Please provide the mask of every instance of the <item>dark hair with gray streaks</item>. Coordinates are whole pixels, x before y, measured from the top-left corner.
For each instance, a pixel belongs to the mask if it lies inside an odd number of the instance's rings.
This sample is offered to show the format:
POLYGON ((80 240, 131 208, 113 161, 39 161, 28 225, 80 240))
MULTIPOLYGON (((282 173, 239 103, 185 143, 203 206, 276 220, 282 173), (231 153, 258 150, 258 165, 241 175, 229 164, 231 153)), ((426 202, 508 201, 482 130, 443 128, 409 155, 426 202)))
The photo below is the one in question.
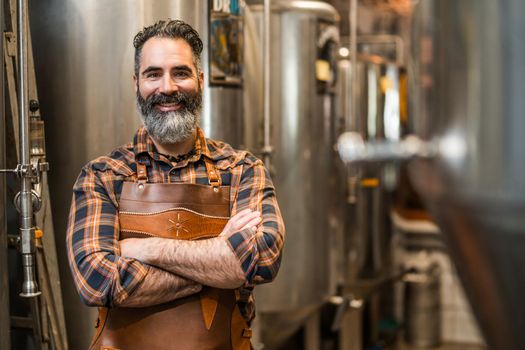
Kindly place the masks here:
POLYGON ((154 37, 179 39, 179 38, 184 40, 188 43, 192 50, 193 56, 193 60, 198 76, 201 71, 201 61, 200 56, 203 49, 203 44, 197 31, 187 23, 181 20, 173 20, 169 19, 165 21, 162 20, 150 26, 146 27, 135 36, 133 42, 135 49, 135 74, 138 78, 139 72, 141 55, 142 49, 146 41, 154 37))

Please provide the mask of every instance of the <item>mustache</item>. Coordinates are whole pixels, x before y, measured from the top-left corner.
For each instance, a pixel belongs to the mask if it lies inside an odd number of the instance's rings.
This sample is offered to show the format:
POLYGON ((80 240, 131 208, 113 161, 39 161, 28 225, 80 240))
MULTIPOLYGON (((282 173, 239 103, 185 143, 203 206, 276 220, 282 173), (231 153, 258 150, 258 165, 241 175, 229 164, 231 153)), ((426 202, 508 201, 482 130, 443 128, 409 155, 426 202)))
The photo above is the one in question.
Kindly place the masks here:
POLYGON ((175 92, 169 95, 159 93, 161 94, 155 94, 149 97, 145 102, 151 107, 157 104, 173 103, 182 105, 183 106, 187 106, 191 101, 192 96, 190 94, 181 92, 175 92))
POLYGON ((146 99, 143 98, 137 90, 137 102, 143 114, 148 114, 155 111, 155 106, 159 104, 165 104, 172 103, 181 105, 181 110, 185 110, 192 113, 197 113, 200 109, 202 102, 202 94, 200 90, 193 92, 188 92, 176 91, 170 94, 157 93, 150 96, 146 99))

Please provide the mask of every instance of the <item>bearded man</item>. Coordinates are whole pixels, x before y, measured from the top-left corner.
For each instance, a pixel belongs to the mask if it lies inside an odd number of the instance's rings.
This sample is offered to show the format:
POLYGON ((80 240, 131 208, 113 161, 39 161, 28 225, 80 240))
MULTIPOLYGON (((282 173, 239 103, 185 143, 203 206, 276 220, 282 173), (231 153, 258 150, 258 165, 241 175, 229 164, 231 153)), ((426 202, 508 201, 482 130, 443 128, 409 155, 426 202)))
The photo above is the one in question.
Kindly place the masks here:
POLYGON ((261 161, 246 151, 235 150, 226 143, 205 138, 198 124, 202 103, 203 74, 200 65, 200 56, 203 46, 198 34, 190 25, 178 20, 159 21, 139 32, 134 39, 135 55, 135 85, 137 104, 144 126, 137 131, 132 142, 90 162, 83 168, 74 186, 67 236, 69 262, 80 297, 87 305, 99 307, 97 330, 90 349, 250 349, 251 332, 249 325, 254 316, 253 288, 257 284, 272 281, 278 272, 284 240, 284 228, 271 179, 261 161))

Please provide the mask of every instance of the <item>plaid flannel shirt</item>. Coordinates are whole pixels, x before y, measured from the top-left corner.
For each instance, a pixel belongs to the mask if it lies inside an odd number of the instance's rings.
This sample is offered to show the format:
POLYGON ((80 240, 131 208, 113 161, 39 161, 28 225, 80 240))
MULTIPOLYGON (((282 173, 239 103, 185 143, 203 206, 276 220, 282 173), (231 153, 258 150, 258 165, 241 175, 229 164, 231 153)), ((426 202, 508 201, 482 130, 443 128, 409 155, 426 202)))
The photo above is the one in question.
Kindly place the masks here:
POLYGON ((275 191, 268 172, 261 161, 246 151, 237 151, 225 143, 205 138, 201 129, 198 129, 194 155, 182 161, 158 153, 146 130, 142 127, 136 133, 133 142, 116 149, 108 155, 97 158, 84 166, 73 188, 73 195, 67 230, 67 246, 70 265, 76 286, 81 298, 86 305, 111 307, 121 304, 140 284, 148 272, 149 266, 137 260, 119 257, 119 230, 118 205, 123 182, 136 180, 136 161, 146 165, 148 172, 148 181, 152 183, 176 182, 202 184, 209 184, 203 157, 212 159, 221 176, 222 184, 231 186, 231 216, 246 208, 260 211, 263 218, 261 228, 254 234, 251 228, 233 234, 229 239, 229 243, 239 260, 246 277, 246 283, 239 290, 239 308, 248 321, 254 317, 253 287, 258 284, 272 281, 278 272, 284 240, 284 226, 275 195, 275 191))

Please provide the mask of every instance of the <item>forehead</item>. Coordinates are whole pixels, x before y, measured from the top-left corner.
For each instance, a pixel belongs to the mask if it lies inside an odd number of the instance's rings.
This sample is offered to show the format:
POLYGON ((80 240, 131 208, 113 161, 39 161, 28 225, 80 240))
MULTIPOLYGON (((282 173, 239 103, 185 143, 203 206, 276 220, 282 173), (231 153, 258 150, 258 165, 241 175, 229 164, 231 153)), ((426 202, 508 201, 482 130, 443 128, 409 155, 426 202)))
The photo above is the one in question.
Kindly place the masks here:
POLYGON ((193 68, 193 53, 189 44, 184 39, 162 38, 155 37, 146 41, 142 49, 141 53, 140 68, 141 70, 151 66, 166 68, 179 65, 187 65, 193 68))

